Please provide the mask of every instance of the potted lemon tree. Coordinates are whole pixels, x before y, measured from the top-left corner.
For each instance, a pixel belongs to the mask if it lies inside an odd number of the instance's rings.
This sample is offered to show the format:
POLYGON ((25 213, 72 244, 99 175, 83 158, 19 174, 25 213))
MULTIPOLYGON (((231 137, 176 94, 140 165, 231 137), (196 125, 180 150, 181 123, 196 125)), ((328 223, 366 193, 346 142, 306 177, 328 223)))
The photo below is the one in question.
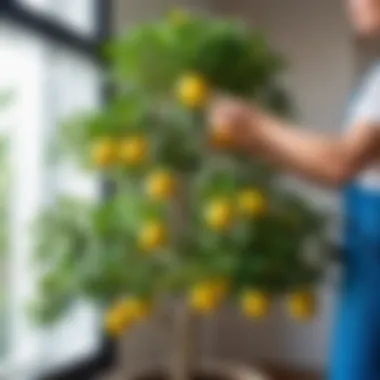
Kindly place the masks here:
POLYGON ((284 296, 289 313, 296 318, 306 321, 315 314, 316 300, 313 289, 323 272, 324 261, 310 262, 304 255, 305 243, 311 239, 321 239, 323 219, 300 198, 280 188, 274 169, 257 159, 241 155, 235 149, 228 135, 208 135, 204 109, 215 94, 224 92, 254 99, 275 112, 289 113, 289 100, 277 81, 284 64, 261 34, 233 20, 223 20, 205 15, 176 11, 167 18, 139 25, 109 45, 106 50, 109 61, 108 79, 114 85, 114 96, 105 108, 76 118, 62 127, 60 139, 63 154, 74 159, 85 168, 98 174, 112 189, 102 201, 96 203, 74 198, 62 198, 46 209, 38 224, 38 264, 42 271, 40 295, 35 304, 36 315, 45 323, 54 321, 66 312, 78 296, 89 299, 106 307, 104 327, 112 337, 120 338, 152 313, 160 299, 170 294, 175 299, 178 322, 182 327, 177 332, 185 338, 174 349, 177 355, 170 375, 177 380, 186 380, 193 376, 195 368, 190 359, 191 336, 187 334, 193 314, 203 315, 215 312, 227 299, 232 300, 247 318, 263 318, 270 312, 273 296, 284 296))

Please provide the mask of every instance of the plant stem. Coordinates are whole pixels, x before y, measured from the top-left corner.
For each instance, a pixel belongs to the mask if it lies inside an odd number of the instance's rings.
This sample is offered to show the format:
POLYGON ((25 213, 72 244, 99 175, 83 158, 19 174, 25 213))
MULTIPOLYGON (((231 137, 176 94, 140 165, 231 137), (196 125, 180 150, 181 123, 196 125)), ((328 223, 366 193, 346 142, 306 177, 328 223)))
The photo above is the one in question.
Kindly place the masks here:
POLYGON ((196 322, 192 313, 186 301, 180 299, 180 302, 174 306, 176 307, 174 318, 175 318, 173 336, 173 340, 171 363, 171 380, 191 380, 192 374, 194 369, 195 353, 195 348, 196 322))
MULTIPOLYGON (((191 377, 194 363, 196 326, 195 320, 186 298, 181 298, 174 304, 175 310, 174 314, 172 352, 170 371, 171 380, 191 380, 191 377)), ((173 206, 173 224, 172 229, 173 233, 176 238, 174 242, 178 253, 185 253, 188 242, 188 237, 191 212, 191 198, 190 183, 189 178, 183 174, 179 176, 179 186, 177 196, 173 206)))

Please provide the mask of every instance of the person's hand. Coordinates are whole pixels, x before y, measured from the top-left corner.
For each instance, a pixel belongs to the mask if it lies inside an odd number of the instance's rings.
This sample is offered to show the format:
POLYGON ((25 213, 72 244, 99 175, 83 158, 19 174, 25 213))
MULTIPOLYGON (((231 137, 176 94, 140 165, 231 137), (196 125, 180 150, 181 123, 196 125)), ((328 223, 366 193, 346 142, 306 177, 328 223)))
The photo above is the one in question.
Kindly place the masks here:
POLYGON ((215 140, 228 142, 231 146, 243 148, 254 145, 258 141, 259 127, 264 114, 255 106, 238 99, 232 98, 216 98, 210 106, 208 114, 208 120, 211 138, 215 140))

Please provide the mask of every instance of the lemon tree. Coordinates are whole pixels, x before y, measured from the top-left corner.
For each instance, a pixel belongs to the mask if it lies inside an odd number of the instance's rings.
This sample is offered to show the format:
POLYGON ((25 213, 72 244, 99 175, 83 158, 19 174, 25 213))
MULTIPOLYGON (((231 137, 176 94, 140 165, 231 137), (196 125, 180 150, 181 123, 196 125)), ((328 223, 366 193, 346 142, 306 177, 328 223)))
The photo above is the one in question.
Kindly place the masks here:
POLYGON ((281 57, 272 50, 263 36, 237 21, 214 18, 207 15, 175 12, 168 17, 152 22, 141 24, 107 46, 106 53, 109 63, 108 77, 114 88, 114 96, 107 106, 93 113, 77 116, 61 127, 61 154, 75 160, 88 170, 99 174, 112 189, 102 201, 90 204, 78 199, 60 199, 42 215, 38 225, 37 264, 43 268, 39 298, 34 309, 45 322, 55 320, 67 310, 78 295, 106 306, 105 324, 111 336, 119 336, 148 316, 160 296, 168 294, 184 296, 194 311, 203 314, 213 312, 228 299, 232 300, 248 318, 263 318, 269 313, 273 296, 284 297, 290 315, 301 320, 311 318, 317 308, 313 288, 324 272, 325 260, 308 260, 305 256, 305 243, 323 240, 323 218, 298 197, 282 189, 273 168, 255 158, 243 155, 235 148, 231 136, 221 134, 209 136, 204 113, 212 97, 223 92, 254 100, 282 115, 290 114, 289 100, 278 79, 284 67, 281 57))

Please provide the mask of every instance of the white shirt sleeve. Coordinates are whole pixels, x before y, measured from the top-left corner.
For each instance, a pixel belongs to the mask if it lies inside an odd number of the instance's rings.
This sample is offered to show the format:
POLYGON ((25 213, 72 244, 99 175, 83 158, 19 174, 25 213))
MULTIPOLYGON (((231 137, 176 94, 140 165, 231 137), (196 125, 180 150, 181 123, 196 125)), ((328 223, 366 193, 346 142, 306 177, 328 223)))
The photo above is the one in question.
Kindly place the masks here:
POLYGON ((362 122, 378 124, 380 125, 380 65, 377 65, 368 76, 360 93, 358 94, 358 98, 354 118, 356 122, 362 122))

